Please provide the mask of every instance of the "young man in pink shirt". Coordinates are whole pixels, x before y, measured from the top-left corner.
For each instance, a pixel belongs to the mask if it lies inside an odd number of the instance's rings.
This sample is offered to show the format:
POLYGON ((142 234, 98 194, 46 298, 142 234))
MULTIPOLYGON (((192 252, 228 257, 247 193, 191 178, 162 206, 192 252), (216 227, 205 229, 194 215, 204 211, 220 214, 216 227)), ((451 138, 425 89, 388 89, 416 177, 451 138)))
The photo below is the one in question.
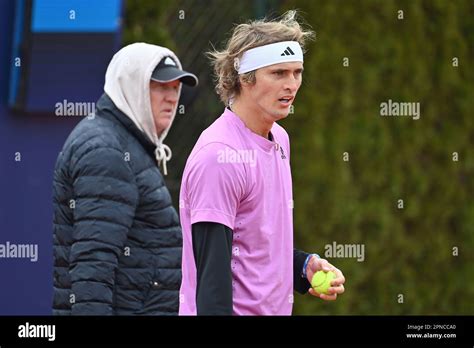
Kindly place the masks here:
POLYGON ((180 196, 180 213, 183 236, 182 282, 180 290, 180 315, 292 315, 293 290, 333 301, 344 292, 344 277, 340 270, 315 254, 309 254, 293 248, 293 204, 289 138, 285 130, 275 122, 287 116, 302 80, 304 43, 313 33, 302 28, 295 19, 295 11, 290 11, 278 21, 261 20, 236 26, 225 50, 211 53, 218 81, 216 90, 227 107, 222 115, 202 133, 188 159, 183 175, 180 196), (328 295, 316 293, 311 287, 310 281, 317 270, 333 270, 336 274, 328 295))

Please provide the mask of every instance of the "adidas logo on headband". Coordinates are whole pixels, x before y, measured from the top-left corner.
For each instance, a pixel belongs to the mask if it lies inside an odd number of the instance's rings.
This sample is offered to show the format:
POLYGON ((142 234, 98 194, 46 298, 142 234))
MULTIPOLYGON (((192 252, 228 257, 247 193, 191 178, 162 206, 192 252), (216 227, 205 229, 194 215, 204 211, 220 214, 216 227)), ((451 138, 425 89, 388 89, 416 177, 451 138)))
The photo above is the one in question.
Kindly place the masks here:
POLYGON ((295 55, 295 54, 291 49, 290 47, 287 47, 283 53, 280 55, 283 56, 295 55))
POLYGON ((239 74, 243 74, 258 69, 271 65, 289 62, 303 62, 303 53, 301 47, 297 41, 283 41, 253 48, 245 51, 240 60, 237 56, 234 60, 234 68, 239 74))

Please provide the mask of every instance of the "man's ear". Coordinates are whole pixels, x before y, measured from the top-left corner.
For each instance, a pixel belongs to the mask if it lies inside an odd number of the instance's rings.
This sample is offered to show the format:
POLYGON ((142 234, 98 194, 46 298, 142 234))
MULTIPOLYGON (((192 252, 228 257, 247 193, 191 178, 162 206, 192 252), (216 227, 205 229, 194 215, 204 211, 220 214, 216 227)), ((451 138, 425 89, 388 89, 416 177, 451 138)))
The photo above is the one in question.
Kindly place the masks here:
POLYGON ((239 77, 239 82, 242 88, 243 87, 250 87, 254 85, 256 83, 252 83, 248 81, 240 76, 239 77))

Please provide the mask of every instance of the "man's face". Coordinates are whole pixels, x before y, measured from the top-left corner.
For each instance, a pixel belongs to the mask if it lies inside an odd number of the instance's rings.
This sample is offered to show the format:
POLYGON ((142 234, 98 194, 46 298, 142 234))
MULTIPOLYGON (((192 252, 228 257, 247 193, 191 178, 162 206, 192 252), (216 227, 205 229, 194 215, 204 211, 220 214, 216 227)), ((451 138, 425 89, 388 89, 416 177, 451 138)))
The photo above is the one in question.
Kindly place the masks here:
POLYGON ((256 83, 253 85, 243 85, 243 89, 248 87, 246 101, 253 104, 252 108, 270 121, 277 121, 285 117, 289 114, 291 106, 302 81, 303 64, 300 62, 292 62, 288 63, 281 63, 262 68, 256 71, 256 83))
POLYGON ((157 133, 159 136, 170 124, 178 102, 179 97, 178 93, 179 93, 180 82, 179 80, 163 83, 151 80, 150 83, 150 90, 151 106, 157 133))

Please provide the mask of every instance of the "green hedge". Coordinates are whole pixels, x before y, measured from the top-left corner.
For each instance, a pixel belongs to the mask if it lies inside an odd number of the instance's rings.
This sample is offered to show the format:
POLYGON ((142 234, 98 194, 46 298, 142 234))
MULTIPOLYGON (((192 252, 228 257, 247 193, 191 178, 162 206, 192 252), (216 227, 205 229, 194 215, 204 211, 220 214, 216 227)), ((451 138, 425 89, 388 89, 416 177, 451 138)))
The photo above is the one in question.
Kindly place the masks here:
POLYGON ((298 8, 317 34, 317 39, 309 46, 305 61, 304 83, 295 102, 295 113, 282 123, 290 134, 292 147, 292 166, 295 206, 295 245, 303 249, 324 255, 326 244, 361 244, 365 246, 365 260, 359 263, 353 258, 327 258, 347 276, 346 293, 332 304, 307 296, 295 296, 294 314, 474 314, 473 254, 474 236, 473 173, 474 120, 472 111, 474 92, 473 54, 474 30, 474 2, 468 1, 331 1, 289 1, 282 9, 298 8), (403 102, 419 102, 421 106, 420 118, 380 116, 380 103, 389 100, 403 102), (349 57, 349 67, 343 67, 343 57, 349 57), (459 59, 459 67, 453 67, 453 56, 459 59), (398 199, 403 199, 404 209, 398 209, 398 199), (343 152, 349 152, 349 161, 343 161, 343 152), (459 256, 453 256, 453 247, 459 247, 459 256), (453 152, 458 152, 459 160, 453 162, 453 152), (399 10, 403 11, 403 20, 398 19, 399 10), (399 303, 399 294, 403 294, 403 303, 399 303))

